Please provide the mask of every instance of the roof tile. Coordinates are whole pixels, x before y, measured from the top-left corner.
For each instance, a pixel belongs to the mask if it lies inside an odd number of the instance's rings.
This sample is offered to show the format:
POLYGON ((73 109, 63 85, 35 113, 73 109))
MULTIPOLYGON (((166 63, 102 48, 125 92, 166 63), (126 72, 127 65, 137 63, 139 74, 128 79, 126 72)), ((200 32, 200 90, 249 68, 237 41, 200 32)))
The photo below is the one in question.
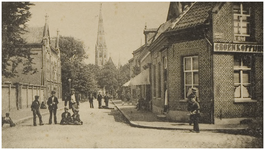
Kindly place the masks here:
POLYGON ((209 13, 208 12, 213 9, 213 7, 217 4, 213 2, 198 2, 191 6, 191 7, 188 11, 176 24, 171 31, 175 31, 187 28, 192 27, 203 24, 208 18, 209 17, 209 13))

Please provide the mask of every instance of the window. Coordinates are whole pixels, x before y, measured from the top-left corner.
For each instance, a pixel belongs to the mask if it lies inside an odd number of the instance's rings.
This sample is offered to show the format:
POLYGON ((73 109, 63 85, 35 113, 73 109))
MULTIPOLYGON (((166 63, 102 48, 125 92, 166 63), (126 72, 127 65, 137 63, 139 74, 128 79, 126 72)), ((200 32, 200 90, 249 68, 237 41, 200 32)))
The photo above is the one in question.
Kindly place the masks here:
POLYGON ((162 89, 161 84, 161 63, 158 63, 158 97, 161 98, 161 89, 162 91, 161 87, 162 89))
POLYGON ((242 56, 238 55, 234 57, 234 98, 238 100, 238 99, 245 100, 251 100, 252 96, 252 87, 253 85, 251 83, 251 74, 252 58, 249 56, 242 56))
POLYGON ((250 10, 251 10, 249 5, 247 4, 249 3, 234 3, 233 7, 234 19, 234 40, 237 41, 250 41, 250 10))
POLYGON ((197 88, 199 94, 199 87, 198 89, 199 83, 198 66, 198 56, 193 56, 189 57, 184 57, 183 61, 184 69, 184 98, 186 99, 190 92, 191 92, 191 88, 197 88))

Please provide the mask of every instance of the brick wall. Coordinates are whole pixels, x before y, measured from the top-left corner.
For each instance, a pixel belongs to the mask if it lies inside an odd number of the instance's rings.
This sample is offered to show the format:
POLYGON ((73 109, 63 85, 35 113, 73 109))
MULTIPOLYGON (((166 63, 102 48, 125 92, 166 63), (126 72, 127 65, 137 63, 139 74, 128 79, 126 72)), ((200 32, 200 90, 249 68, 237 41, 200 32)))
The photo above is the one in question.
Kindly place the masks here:
MULTIPOLYGON (((232 54, 214 54, 213 61, 214 59, 214 93, 215 117, 220 118, 220 117, 224 118, 241 117, 251 117, 255 116, 255 111, 257 107, 257 103, 234 103, 234 78, 233 74, 234 70, 234 55, 232 54)), ((258 71, 257 74, 259 74, 258 71)))
POLYGON ((29 73, 27 74, 23 74, 23 69, 24 67, 22 63, 20 63, 17 67, 17 72, 18 72, 16 77, 10 78, 1 77, 3 81, 10 81, 14 83, 17 82, 21 82, 33 84, 41 84, 41 76, 42 68, 41 70, 42 60, 42 52, 40 48, 33 48, 32 47, 31 52, 35 54, 34 55, 30 56, 34 58, 33 61, 33 68, 37 68, 37 72, 33 74, 29 73))
MULTIPOLYGON (((219 13, 213 13, 213 32, 214 42, 233 42, 234 38, 233 10, 233 4, 232 2, 228 2, 223 5, 223 7, 217 12, 219 13), (219 36, 221 32, 222 36, 218 38, 214 35, 216 34, 219 34, 219 36)), ((262 43, 263 41, 263 3, 260 3, 256 2, 254 3, 250 3, 252 4, 254 9, 251 9, 252 13, 251 22, 252 29, 251 27, 251 32, 254 32, 255 41, 259 43, 262 43)))
MULTIPOLYGON (((199 66, 199 95, 201 107, 201 110, 203 114, 203 119, 202 117, 203 122, 210 122, 210 118, 212 94, 212 80, 211 51, 209 45, 206 40, 202 39, 200 40, 190 41, 178 43, 173 44, 171 48, 168 51, 168 81, 169 92, 168 90, 169 98, 169 103, 170 111, 187 111, 187 103, 183 102, 184 98, 184 83, 183 78, 184 80, 183 67, 183 57, 190 56, 198 56, 199 66)), ((179 114, 174 114, 177 115, 179 114)))
MULTIPOLYGON (((216 53, 213 55, 214 75, 214 111, 214 116, 219 118, 220 117, 228 118, 235 117, 246 117, 255 116, 257 109, 258 103, 234 103, 234 81, 233 72, 234 55, 237 55, 233 53, 222 54, 224 53, 216 53)), ((213 14, 213 32, 214 42, 233 42, 234 38, 233 23, 233 3, 227 1, 223 6, 216 14, 213 14), (222 35, 217 38, 216 34, 217 35, 222 35)), ((264 37, 260 35, 263 34, 263 22, 262 24, 263 18, 262 14, 263 12, 263 3, 251 3, 255 9, 251 9, 252 12, 251 25, 255 25, 250 32, 254 32, 255 42, 262 43, 264 37)), ((263 83, 263 78, 260 76, 263 76, 263 70, 262 72, 263 65, 261 65, 262 60, 262 56, 256 57, 254 54, 255 62, 253 72, 255 80, 253 84, 255 84, 256 99, 261 99, 259 95, 263 95, 263 83)))

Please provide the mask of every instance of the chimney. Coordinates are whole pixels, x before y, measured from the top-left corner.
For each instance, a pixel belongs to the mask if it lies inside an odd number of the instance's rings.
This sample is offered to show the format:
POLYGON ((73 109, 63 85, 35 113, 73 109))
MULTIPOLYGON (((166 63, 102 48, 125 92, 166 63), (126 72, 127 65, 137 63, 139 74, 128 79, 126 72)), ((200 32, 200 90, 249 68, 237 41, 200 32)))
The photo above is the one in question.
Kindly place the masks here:
POLYGON ((157 28, 151 28, 147 29, 147 25, 145 25, 145 28, 143 34, 144 32, 145 38, 145 46, 148 46, 150 44, 150 40, 153 38, 157 31, 157 28))
POLYGON ((173 19, 174 19, 180 16, 180 15, 184 10, 185 9, 190 6, 192 2, 170 2, 169 10, 168 12, 167 21, 173 19))

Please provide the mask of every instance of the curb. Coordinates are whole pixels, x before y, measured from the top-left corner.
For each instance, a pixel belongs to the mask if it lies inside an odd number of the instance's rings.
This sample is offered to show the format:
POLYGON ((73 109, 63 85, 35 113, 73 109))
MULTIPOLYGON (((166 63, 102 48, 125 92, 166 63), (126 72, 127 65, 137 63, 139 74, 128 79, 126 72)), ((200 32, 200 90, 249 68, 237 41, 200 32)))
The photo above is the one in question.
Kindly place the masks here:
MULTIPOLYGON (((16 125, 24 122, 33 118, 33 116, 27 116, 29 117, 25 117, 14 122, 16 125)), ((48 113, 50 112, 45 112, 40 114, 43 116, 50 114, 48 113)), ((58 110, 63 110, 63 108, 58 108, 58 110)))
MULTIPOLYGON (((164 127, 144 125, 137 123, 133 121, 130 121, 129 117, 111 100, 111 101, 113 104, 121 113, 125 118, 128 123, 132 126, 135 127, 144 128, 155 129, 172 130, 192 130, 192 128, 186 128, 170 127, 164 127)), ((240 129, 232 128, 218 128, 212 129, 200 128, 200 131, 212 131, 223 132, 240 131, 238 132, 243 131, 247 130, 245 129, 247 128, 238 128, 240 129)))
MULTIPOLYGON (((14 125, 18 125, 24 122, 33 118, 33 116, 31 115, 29 116, 28 116, 18 120, 14 120, 12 121, 16 124, 14 125)), ((40 114, 43 116, 47 115, 50 113, 48 112, 44 112, 40 114)), ((59 110, 63 110, 64 107, 60 108, 57 109, 59 110)), ((5 126, 7 127, 2 127, 2 129, 8 128, 10 127, 5 126)))

